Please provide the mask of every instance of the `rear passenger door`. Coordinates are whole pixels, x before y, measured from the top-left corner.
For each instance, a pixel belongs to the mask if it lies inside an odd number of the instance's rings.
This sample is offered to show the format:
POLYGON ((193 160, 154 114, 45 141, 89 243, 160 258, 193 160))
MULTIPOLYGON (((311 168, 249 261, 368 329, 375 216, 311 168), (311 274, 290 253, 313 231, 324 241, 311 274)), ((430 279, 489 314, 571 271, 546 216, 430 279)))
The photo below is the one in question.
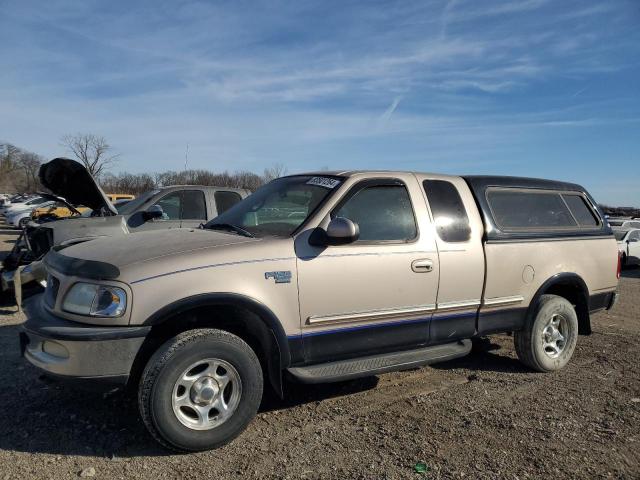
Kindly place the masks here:
POLYGON ((469 188, 462 178, 419 175, 423 191, 426 196, 433 219, 440 266, 440 277, 436 308, 431 322, 430 343, 441 343, 457 339, 469 338, 475 333, 477 312, 481 303, 485 269, 484 254, 482 241, 483 231, 483 224, 469 188))

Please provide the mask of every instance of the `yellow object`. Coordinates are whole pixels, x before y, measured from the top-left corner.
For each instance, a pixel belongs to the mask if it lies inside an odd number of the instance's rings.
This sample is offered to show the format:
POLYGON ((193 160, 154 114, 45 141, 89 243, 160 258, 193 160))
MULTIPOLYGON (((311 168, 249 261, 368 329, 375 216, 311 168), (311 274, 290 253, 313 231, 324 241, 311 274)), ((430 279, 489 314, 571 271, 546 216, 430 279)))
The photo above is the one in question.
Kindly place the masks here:
MULTIPOLYGON (((46 215, 52 215, 58 218, 64 218, 69 217, 75 215, 68 207, 64 206, 53 206, 36 208, 32 213, 31 218, 34 220, 46 215)), ((85 207, 75 207, 81 214, 91 209, 85 207)))
POLYGON ((131 200, 135 199, 135 196, 130 194, 118 194, 108 193, 110 194, 106 194, 106 195, 111 202, 114 202, 120 200, 131 200))

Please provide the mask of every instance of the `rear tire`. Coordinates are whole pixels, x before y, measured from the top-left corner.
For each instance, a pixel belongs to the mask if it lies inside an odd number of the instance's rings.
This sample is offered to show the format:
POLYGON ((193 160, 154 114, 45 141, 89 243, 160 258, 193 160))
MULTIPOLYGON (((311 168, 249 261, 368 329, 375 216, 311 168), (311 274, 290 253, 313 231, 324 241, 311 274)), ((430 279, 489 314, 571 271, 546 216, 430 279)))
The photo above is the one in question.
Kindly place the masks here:
POLYGON ((254 417, 260 404, 263 390, 263 379, 261 365, 254 351, 240 338, 225 331, 213 329, 200 329, 184 332, 169 340, 158 349, 147 363, 140 382, 138 400, 141 416, 148 430, 159 443, 170 449, 181 451, 199 451, 217 448, 231 441, 243 431, 254 417))
POLYGON ((554 295, 542 295, 534 309, 533 314, 529 315, 524 329, 514 333, 514 341, 516 352, 521 362, 533 369, 540 372, 549 372, 561 369, 568 363, 574 352, 577 340, 578 330, 578 322, 577 315, 573 306, 569 301, 562 297, 554 295))

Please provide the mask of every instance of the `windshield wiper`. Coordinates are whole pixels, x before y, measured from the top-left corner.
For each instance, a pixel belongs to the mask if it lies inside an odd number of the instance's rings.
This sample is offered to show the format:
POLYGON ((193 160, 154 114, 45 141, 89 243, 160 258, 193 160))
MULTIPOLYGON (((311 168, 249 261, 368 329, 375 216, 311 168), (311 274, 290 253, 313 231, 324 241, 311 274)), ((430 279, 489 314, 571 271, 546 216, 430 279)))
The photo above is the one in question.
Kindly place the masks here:
POLYGON ((228 223, 216 223, 206 226, 205 228, 213 230, 223 230, 232 231, 240 235, 247 237, 255 238, 255 235, 248 231, 236 225, 228 223))

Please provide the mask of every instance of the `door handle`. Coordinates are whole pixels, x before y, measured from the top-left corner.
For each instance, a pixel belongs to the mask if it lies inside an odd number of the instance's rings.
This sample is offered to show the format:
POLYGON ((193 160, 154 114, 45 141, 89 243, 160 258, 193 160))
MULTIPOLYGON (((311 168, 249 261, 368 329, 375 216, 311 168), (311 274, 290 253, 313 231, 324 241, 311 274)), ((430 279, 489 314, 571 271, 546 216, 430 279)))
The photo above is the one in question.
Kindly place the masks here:
POLYGON ((413 261, 411 265, 412 270, 417 273, 421 273, 430 272, 433 270, 433 261, 429 259, 419 259, 413 261))

